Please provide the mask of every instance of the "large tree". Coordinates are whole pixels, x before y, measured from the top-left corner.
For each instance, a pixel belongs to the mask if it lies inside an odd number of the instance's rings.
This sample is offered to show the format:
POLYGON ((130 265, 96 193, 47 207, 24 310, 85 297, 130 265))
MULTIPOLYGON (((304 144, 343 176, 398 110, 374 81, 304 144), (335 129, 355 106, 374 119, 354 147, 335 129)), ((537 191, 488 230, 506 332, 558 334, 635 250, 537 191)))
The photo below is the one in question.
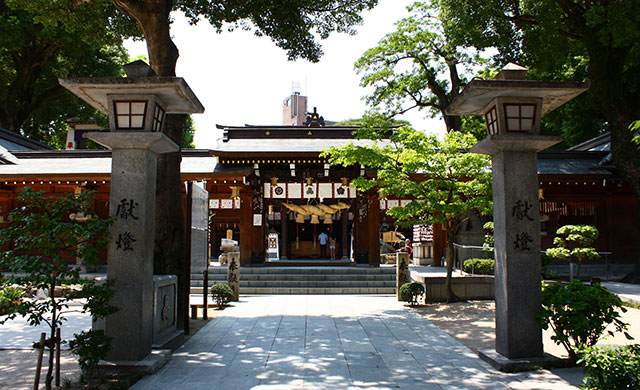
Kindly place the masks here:
MULTIPOLYGON (((126 16, 131 17, 138 23, 146 41, 150 65, 158 76, 174 76, 179 53, 170 36, 170 13, 175 10, 183 11, 194 23, 204 18, 220 31, 225 27, 229 29, 238 28, 253 30, 255 34, 268 36, 280 47, 286 50, 289 60, 303 58, 312 61, 318 61, 323 52, 317 38, 327 38, 332 31, 354 33, 353 26, 361 22, 360 12, 376 5, 378 0, 283 0, 276 3, 270 0, 235 1, 223 0, 214 1, 194 0, 107 0, 126 16)), ((160 155, 158 163, 156 241, 154 257, 154 268, 156 273, 169 273, 179 275, 178 307, 181 313, 186 313, 187 305, 186 301, 189 271, 184 268, 185 236, 180 170, 181 153, 177 152, 160 155)), ((50 18, 66 19, 68 14, 82 8, 103 4, 106 0, 33 0, 23 5, 32 9, 46 10, 50 18)), ((180 145, 187 115, 166 115, 165 134, 176 143, 180 145)), ((179 325, 183 327, 184 315, 179 315, 179 325)))
MULTIPOLYGON (((498 49, 496 60, 500 63, 515 61, 550 76, 556 75, 560 79, 567 69, 582 61, 584 65, 586 79, 591 80, 591 96, 599 115, 597 119, 611 135, 611 150, 614 163, 639 197, 640 195, 640 155, 637 145, 631 142, 632 134, 629 129, 632 122, 640 117, 640 29, 640 0, 598 0, 588 1, 566 0, 541 0, 519 1, 491 0, 434 0, 432 5, 438 9, 446 30, 456 43, 478 48, 493 47, 498 49)), ((574 123, 563 123, 575 131, 581 122, 574 123)), ((640 267, 636 267, 636 275, 640 280, 640 267)))
POLYGON ((396 30, 386 35, 377 46, 366 51, 358 60, 355 65, 356 70, 362 74, 361 87, 372 87, 372 91, 365 99, 369 105, 380 108, 389 117, 402 114, 414 108, 425 109, 431 117, 441 115, 446 125, 447 131, 460 131, 464 120, 459 116, 447 115, 445 111, 451 100, 458 96, 465 84, 465 75, 471 73, 473 67, 485 62, 476 51, 452 44, 438 19, 434 17, 433 12, 427 4, 417 3, 408 8, 410 15, 396 23, 396 30))
POLYGON ((56 145, 56 136, 63 132, 66 137, 66 119, 70 116, 90 117, 96 112, 59 85, 57 77, 76 76, 108 76, 119 75, 126 60, 126 52, 122 46, 122 38, 136 33, 138 27, 125 20, 115 23, 109 22, 109 15, 113 16, 117 10, 110 4, 99 13, 94 10, 81 10, 76 16, 82 20, 91 18, 97 21, 97 26, 89 26, 85 23, 68 24, 48 19, 46 14, 21 8, 22 3, 11 0, 0 0, 0 80, 0 127, 25 135, 33 139, 58 146, 64 146, 64 138, 61 145, 56 145))
POLYGON ((391 209, 387 212, 401 224, 441 224, 447 233, 447 274, 446 285, 448 301, 456 300, 451 281, 454 259, 454 242, 461 225, 466 221, 471 213, 490 214, 492 210, 490 161, 487 156, 465 152, 477 142, 474 135, 453 131, 440 140, 434 135, 427 135, 408 126, 390 130, 385 122, 378 119, 366 124, 356 132, 356 139, 372 140, 371 146, 358 146, 351 143, 341 147, 332 147, 324 152, 330 163, 345 166, 362 164, 377 171, 376 178, 358 177, 351 182, 361 191, 376 189, 380 195, 391 195, 403 198, 412 198, 416 200, 404 206, 391 209))

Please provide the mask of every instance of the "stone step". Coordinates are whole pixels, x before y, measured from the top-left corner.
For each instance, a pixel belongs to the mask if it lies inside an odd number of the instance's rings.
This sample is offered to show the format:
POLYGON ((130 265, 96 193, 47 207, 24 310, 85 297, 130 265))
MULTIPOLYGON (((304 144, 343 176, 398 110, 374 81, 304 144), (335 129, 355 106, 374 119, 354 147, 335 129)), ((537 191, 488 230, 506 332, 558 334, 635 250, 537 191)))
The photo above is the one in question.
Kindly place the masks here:
POLYGON ((243 294, 259 294, 263 295, 274 294, 298 294, 302 295, 309 294, 385 294, 383 295, 395 294, 395 288, 241 288, 240 293, 243 294))
MULTIPOLYGON (((339 281, 284 281, 280 280, 268 281, 254 281, 240 280, 240 287, 365 287, 395 287, 395 280, 385 281, 361 281, 357 280, 339 281)), ((191 288, 202 288, 203 285, 201 281, 200 283, 191 283, 191 288)), ((216 282, 210 282, 208 286, 212 286, 216 282)))
MULTIPOLYGON (((395 294, 396 273, 394 268, 347 267, 343 266, 329 267, 291 267, 241 267, 240 272, 240 286, 242 294, 395 294)), ((208 283, 209 287, 216 283, 222 283, 226 282, 227 267, 209 267, 208 283)), ((203 284, 203 273, 191 274, 191 294, 198 295, 202 294, 203 284)))
MULTIPOLYGON (((380 268, 356 267, 240 267, 240 274, 279 274, 283 275, 294 274, 388 274, 395 275, 395 268, 390 267, 380 268)), ((220 274, 227 274, 227 267, 209 267, 209 275, 220 274)), ((198 278, 202 278, 202 273, 194 273, 191 277, 198 278)))
MULTIPOLYGON (((364 275, 342 274, 325 275, 311 274, 282 275, 270 274, 261 275, 255 274, 241 274, 240 278, 241 280, 262 281, 348 281, 352 280, 367 281, 395 281, 395 275, 364 275)), ((213 280, 217 281, 222 280, 226 280, 226 275, 222 274, 215 275, 209 275, 208 279, 209 281, 213 280)), ((202 284, 204 278, 199 278, 191 277, 192 283, 198 283, 202 284)))
MULTIPOLYGON (((391 295, 395 294, 395 288, 385 287, 335 287, 331 288, 323 287, 288 287, 284 288, 272 287, 240 287, 240 294, 249 295, 257 294, 264 295, 287 294, 297 294, 301 295, 312 294, 378 294, 391 295)), ((197 291, 193 289, 189 292, 193 295, 200 296, 202 293, 201 289, 197 291)))

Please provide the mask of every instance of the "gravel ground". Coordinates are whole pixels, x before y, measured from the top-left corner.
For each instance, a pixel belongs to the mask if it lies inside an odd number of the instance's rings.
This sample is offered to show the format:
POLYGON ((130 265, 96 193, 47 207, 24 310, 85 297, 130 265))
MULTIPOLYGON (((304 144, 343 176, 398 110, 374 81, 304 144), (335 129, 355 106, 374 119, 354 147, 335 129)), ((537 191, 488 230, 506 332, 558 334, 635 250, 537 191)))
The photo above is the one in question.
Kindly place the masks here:
MULTIPOLYGON (((441 329, 472 350, 491 349, 495 348, 495 301, 469 301, 446 304, 431 304, 413 307, 414 309, 441 329)), ((621 334, 602 339, 597 345, 611 345, 632 344, 640 342, 640 310, 633 308, 627 307, 627 312, 622 314, 622 320, 630 325, 628 332, 635 340, 628 340, 621 334)), ((545 352, 558 357, 568 357, 563 347, 556 344, 551 340, 552 332, 548 330, 543 332, 543 342, 545 352)))

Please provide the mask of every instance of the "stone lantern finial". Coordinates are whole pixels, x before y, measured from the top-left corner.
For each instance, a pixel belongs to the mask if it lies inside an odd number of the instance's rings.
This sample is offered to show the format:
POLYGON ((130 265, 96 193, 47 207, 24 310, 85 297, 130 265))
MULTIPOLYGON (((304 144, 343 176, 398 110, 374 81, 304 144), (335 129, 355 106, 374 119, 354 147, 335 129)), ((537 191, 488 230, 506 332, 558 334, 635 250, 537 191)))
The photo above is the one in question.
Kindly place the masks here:
POLYGON ((123 69, 128 78, 150 77, 154 77, 157 75, 153 69, 145 62, 141 60, 136 60, 123 66, 123 69))
POLYGON ((509 63, 493 78, 496 80, 525 80, 526 76, 528 72, 528 69, 519 65, 513 63, 509 63))

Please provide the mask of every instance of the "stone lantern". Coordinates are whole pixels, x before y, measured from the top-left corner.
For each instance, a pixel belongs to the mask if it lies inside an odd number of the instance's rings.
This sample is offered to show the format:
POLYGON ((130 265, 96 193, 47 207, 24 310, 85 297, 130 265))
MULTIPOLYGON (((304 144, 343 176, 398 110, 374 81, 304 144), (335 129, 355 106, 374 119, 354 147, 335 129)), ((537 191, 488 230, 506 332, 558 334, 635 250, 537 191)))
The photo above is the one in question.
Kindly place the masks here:
MULTIPOLYGON (((184 79, 176 77, 157 77, 149 66, 140 60, 124 66, 127 77, 103 78, 73 78, 59 79, 60 84, 98 110, 109 115, 110 131, 89 133, 87 137, 112 149, 112 163, 110 197, 110 215, 116 219, 111 229, 112 237, 108 250, 107 278, 115 282, 115 294, 111 302, 121 309, 105 319, 105 333, 113 338, 113 347, 106 358, 117 366, 124 367, 132 366, 138 369, 164 360, 150 354, 152 344, 160 326, 175 326, 177 314, 175 310, 175 288, 163 290, 163 296, 154 298, 153 256, 155 224, 157 158, 159 154, 179 151, 179 147, 163 133, 166 113, 200 113, 205 110, 184 79)), ((174 331, 172 337, 180 337, 179 332, 174 331)))
POLYGON ((533 364, 540 363, 544 358, 541 327, 535 316, 541 306, 540 230, 537 167, 537 152, 561 141, 561 137, 540 135, 540 118, 588 89, 589 83, 524 80, 528 69, 514 64, 510 64, 501 70, 494 80, 472 80, 464 89, 461 94, 452 101, 446 112, 451 115, 484 115, 488 135, 470 150, 476 153, 492 155, 494 239, 495 255, 496 351, 480 351, 481 356, 497 367, 522 364, 523 359, 533 364))

